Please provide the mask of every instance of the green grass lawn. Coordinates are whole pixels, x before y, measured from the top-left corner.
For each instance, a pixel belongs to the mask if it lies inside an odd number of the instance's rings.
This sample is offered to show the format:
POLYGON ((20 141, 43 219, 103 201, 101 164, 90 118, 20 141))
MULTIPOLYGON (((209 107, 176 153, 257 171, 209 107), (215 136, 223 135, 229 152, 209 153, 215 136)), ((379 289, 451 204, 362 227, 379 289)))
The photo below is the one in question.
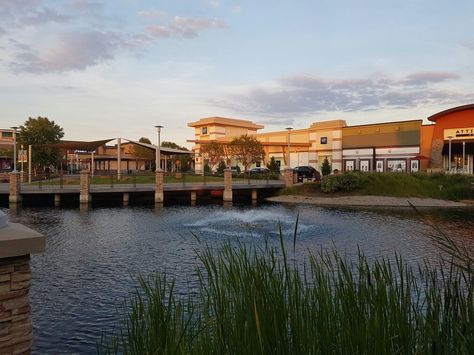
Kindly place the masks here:
POLYGON ((321 191, 321 183, 308 183, 284 189, 282 193, 287 194, 315 196, 372 195, 400 197, 412 197, 433 198, 453 200, 470 199, 474 198, 474 195, 471 187, 474 182, 474 178, 472 175, 448 174, 442 174, 438 173, 434 174, 420 173, 413 174, 399 173, 366 173, 359 172, 355 173, 348 173, 330 177, 332 179, 340 179, 347 174, 352 174, 356 181, 355 187, 346 188, 343 182, 335 191, 327 193, 321 191))

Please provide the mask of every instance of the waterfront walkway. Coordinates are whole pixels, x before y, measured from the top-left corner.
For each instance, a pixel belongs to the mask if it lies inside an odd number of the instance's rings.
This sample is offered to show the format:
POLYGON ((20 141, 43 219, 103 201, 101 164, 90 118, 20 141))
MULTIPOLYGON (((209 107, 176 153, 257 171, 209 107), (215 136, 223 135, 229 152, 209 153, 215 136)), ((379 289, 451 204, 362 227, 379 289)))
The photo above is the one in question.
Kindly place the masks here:
POLYGON ((416 207, 447 208, 453 208, 468 207, 469 203, 427 198, 403 197, 375 196, 351 196, 329 197, 317 197, 290 195, 282 195, 280 196, 270 197, 266 200, 273 202, 297 204, 306 204, 322 206, 331 206, 364 207, 409 207, 410 203, 416 207))

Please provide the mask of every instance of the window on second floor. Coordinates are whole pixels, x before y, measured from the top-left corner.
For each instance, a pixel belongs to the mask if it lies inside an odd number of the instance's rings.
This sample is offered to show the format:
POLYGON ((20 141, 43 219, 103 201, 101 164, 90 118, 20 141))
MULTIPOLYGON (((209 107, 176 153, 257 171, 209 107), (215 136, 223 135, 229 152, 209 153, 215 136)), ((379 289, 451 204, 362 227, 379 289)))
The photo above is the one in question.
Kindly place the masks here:
POLYGON ((201 134, 208 134, 208 128, 206 127, 202 127, 201 130, 201 134))

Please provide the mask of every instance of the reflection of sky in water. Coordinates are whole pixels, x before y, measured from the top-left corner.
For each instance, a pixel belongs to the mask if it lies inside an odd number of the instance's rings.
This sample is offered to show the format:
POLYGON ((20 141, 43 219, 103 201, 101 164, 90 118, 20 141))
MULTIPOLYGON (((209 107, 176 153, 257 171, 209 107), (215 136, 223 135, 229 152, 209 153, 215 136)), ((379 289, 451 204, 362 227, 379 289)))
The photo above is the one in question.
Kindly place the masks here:
MULTIPOLYGON (((292 259, 302 262, 309 251, 313 252, 335 248, 351 257, 356 256, 358 246, 370 259, 381 256, 392 257, 397 252, 410 262, 438 258, 439 251, 423 233, 429 230, 410 209, 390 209, 373 211, 353 209, 328 209, 310 206, 288 207, 277 205, 235 207, 228 209, 216 205, 192 207, 167 207, 156 211, 152 208, 114 208, 92 209, 87 212, 63 209, 21 209, 17 212, 5 210, 13 221, 23 223, 47 235, 47 249, 44 254, 32 256, 33 282, 31 294, 36 341, 33 349, 39 353, 95 353, 95 344, 102 331, 110 329, 116 320, 115 308, 135 286, 137 275, 165 272, 177 280, 177 292, 183 295, 195 289, 196 250, 202 247, 197 238, 211 246, 218 247, 225 241, 240 241, 262 245, 265 240, 274 245, 279 245, 279 224, 292 259), (296 249, 293 255, 293 231, 298 214, 299 219, 296 249)), ((474 246, 472 211, 424 211, 430 219, 457 239, 474 246)))

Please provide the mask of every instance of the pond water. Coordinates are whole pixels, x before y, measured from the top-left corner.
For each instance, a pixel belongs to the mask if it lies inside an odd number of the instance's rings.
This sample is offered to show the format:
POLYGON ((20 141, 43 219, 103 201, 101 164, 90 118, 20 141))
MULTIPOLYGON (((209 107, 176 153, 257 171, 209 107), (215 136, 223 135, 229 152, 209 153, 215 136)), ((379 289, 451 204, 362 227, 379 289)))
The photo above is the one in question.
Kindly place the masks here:
MULTIPOLYGON (((308 206, 267 205, 226 207, 218 205, 199 206, 133 207, 74 209, 28 208, 15 211, 4 209, 12 221, 25 224, 47 236, 47 249, 44 254, 32 256, 33 281, 30 294, 32 305, 35 339, 33 352, 40 354, 88 354, 96 352, 96 343, 103 332, 112 329, 119 316, 116 309, 137 284, 137 276, 164 272, 177 279, 177 291, 185 295, 195 284, 196 250, 202 246, 198 239, 216 248, 225 241, 236 241, 263 243, 266 237, 271 243, 278 243, 280 222, 287 241, 291 246, 295 220, 299 217, 296 257, 301 262, 309 251, 318 251, 322 248, 334 248, 350 256, 358 255, 358 247, 370 258, 385 256, 392 257, 397 252, 410 262, 438 258, 440 251, 426 235, 429 229, 411 209, 384 209, 374 210, 323 208, 308 206)), ((440 210, 422 212, 458 240, 474 246, 474 229, 473 210, 440 210)))

